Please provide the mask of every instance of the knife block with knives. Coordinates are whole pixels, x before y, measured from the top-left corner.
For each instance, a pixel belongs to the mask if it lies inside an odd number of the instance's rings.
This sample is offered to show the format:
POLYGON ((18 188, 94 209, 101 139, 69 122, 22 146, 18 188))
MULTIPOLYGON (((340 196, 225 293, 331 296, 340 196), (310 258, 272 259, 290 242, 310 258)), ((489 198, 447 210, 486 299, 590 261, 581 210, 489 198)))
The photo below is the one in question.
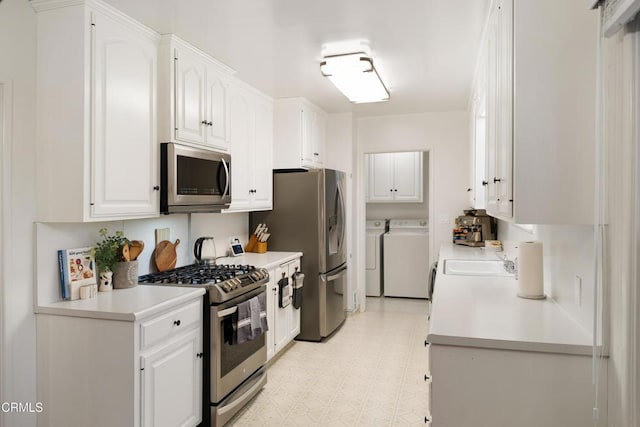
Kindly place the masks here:
POLYGON ((245 247, 245 252, 263 253, 267 253, 267 241, 270 236, 268 232, 268 227, 264 224, 259 224, 253 234, 250 236, 249 241, 245 247))

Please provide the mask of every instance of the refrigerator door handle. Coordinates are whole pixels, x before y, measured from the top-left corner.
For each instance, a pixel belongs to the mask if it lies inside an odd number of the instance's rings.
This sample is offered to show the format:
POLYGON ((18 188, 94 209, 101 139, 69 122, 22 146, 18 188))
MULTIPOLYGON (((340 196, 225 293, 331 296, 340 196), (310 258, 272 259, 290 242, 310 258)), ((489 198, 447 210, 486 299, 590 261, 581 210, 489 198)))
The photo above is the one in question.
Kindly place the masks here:
POLYGON ((336 272, 329 275, 327 274, 320 274, 320 277, 322 281, 329 282, 335 280, 340 277, 346 274, 347 267, 345 264, 345 266, 341 268, 337 271, 336 272))
POLYGON ((340 215, 338 219, 340 229, 340 233, 338 246, 339 252, 342 248, 344 243, 345 225, 345 217, 346 215, 344 201, 344 196, 343 196, 341 183, 338 183, 337 188, 339 197, 340 211, 340 215))

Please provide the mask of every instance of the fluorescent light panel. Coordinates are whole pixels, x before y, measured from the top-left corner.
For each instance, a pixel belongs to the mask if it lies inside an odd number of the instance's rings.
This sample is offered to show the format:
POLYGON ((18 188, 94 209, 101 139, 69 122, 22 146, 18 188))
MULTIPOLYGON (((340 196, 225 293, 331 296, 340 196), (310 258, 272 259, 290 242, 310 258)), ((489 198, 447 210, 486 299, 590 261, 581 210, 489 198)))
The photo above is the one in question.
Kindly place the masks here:
POLYGON ((381 79, 373 65, 372 59, 362 52, 331 56, 326 56, 321 64, 321 71, 351 102, 358 103, 365 103, 385 101, 389 100, 390 94, 381 79))

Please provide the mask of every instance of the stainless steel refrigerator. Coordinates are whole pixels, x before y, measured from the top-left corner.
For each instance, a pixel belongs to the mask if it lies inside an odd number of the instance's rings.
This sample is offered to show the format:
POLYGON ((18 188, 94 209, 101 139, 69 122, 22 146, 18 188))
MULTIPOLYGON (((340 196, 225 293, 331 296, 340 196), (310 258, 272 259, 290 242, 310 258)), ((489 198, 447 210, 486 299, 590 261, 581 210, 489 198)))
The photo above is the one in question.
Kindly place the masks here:
POLYGON ((251 212, 250 217, 250 229, 253 230, 260 223, 266 224, 271 235, 268 241, 268 251, 302 251, 301 270, 305 273, 301 311, 301 331, 296 340, 318 341, 328 336, 345 321, 343 291, 346 287, 345 208, 344 199, 345 176, 344 172, 328 169, 303 171, 274 171, 273 180, 273 210, 264 212, 251 212))

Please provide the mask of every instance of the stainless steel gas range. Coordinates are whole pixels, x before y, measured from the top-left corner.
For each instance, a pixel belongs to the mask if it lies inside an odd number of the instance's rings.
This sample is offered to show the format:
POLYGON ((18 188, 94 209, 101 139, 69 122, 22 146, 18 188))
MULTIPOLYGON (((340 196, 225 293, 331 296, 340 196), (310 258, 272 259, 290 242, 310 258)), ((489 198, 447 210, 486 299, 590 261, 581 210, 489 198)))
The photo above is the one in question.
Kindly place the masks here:
POLYGON ((238 304, 265 293, 266 285, 269 279, 268 271, 247 265, 217 265, 200 264, 181 267, 170 271, 151 274, 139 277, 139 284, 165 286, 206 287, 204 310, 203 340, 205 350, 203 372, 203 426, 222 426, 254 396, 259 392, 267 380, 265 367, 267 354, 265 334, 238 345, 233 338, 233 319, 238 309, 238 304))

